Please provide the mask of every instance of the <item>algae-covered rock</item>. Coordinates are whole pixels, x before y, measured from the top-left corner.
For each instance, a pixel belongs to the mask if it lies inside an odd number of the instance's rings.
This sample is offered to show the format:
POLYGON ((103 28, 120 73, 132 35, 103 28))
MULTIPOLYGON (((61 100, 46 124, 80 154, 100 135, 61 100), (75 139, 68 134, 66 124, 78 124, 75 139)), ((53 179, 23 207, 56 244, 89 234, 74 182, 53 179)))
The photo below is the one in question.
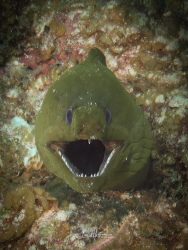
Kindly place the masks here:
POLYGON ((54 19, 53 18, 49 25, 49 29, 50 27, 51 32, 55 33, 57 37, 64 35, 64 34, 66 30, 64 26, 60 23, 54 19))
POLYGON ((188 150, 185 150, 185 152, 183 152, 182 156, 182 160, 185 165, 188 166, 188 150))
POLYGON ((9 192, 6 196, 4 200, 4 207, 1 211, 0 220, 1 224, 0 225, 0 241, 4 241, 16 238, 22 235, 32 224, 35 219, 35 208, 34 210, 35 202, 35 198, 33 193, 29 187, 25 186, 20 186, 13 191, 9 192))
POLYGON ((14 190, 7 193, 3 203, 3 207, 0 211, 0 242, 14 239, 20 237, 32 224, 36 218, 38 218, 43 210, 48 210, 49 208, 47 200, 49 199, 53 199, 52 197, 44 198, 48 196, 41 188, 35 188, 29 187, 25 185, 21 185, 14 190), (35 201, 36 199, 39 200, 40 208, 36 206, 35 201))

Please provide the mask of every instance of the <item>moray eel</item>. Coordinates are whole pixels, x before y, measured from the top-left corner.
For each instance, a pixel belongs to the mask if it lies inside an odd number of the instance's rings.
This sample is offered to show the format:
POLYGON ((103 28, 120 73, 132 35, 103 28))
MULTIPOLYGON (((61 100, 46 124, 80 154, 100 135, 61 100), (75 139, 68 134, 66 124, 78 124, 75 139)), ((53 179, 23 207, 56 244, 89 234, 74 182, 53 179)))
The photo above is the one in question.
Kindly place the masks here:
POLYGON ((71 187, 75 190, 82 193, 95 192, 101 190, 120 190, 131 189, 140 185, 146 177, 149 169, 149 159, 152 143, 152 135, 150 126, 141 108, 136 103, 132 96, 127 92, 113 73, 107 68, 104 55, 98 48, 92 48, 84 61, 67 70, 49 89, 45 97, 41 108, 36 119, 35 138, 37 147, 42 160, 51 173, 61 178, 71 187))

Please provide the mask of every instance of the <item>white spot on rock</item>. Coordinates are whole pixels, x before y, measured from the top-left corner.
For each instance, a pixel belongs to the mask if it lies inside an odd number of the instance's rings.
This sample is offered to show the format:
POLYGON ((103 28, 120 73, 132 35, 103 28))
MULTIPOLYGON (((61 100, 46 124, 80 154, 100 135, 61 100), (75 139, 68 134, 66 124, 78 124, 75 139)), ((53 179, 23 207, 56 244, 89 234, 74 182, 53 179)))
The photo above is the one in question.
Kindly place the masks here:
POLYGON ((55 217, 56 219, 62 221, 66 221, 68 219, 68 215, 63 209, 62 211, 58 211, 55 217))
POLYGON ((17 98, 18 96, 18 91, 15 87, 14 89, 10 89, 6 94, 6 97, 11 98, 17 98))
POLYGON ((161 94, 159 95, 155 98, 155 103, 164 103, 165 101, 164 95, 161 94))
POLYGON ((69 209, 72 210, 76 210, 77 208, 75 204, 74 203, 70 203, 69 205, 69 209))
POLYGON ((188 108, 188 99, 182 96, 175 96, 170 100, 169 105, 171 107, 178 107, 183 106, 187 108, 188 108))

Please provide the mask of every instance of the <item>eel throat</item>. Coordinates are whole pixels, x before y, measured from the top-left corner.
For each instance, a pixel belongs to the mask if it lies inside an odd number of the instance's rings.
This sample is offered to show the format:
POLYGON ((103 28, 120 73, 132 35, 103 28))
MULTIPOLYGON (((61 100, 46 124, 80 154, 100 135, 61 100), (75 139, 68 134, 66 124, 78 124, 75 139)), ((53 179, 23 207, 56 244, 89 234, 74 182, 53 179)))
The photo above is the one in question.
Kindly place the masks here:
POLYGON ((59 156, 71 172, 77 177, 96 177, 102 175, 105 171, 113 156, 116 150, 121 146, 122 142, 118 141, 105 141, 97 139, 95 140, 90 139, 86 140, 82 140, 70 141, 71 142, 65 141, 51 141, 46 144, 49 149, 54 152, 57 151, 59 156))

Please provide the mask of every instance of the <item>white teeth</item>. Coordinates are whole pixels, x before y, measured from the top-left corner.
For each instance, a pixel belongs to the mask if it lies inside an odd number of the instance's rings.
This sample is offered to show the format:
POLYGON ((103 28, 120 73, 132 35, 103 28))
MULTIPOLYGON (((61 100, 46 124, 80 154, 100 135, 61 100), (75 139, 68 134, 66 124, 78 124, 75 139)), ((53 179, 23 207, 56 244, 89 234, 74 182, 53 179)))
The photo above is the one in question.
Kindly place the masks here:
MULTIPOLYGON (((66 165, 73 174, 78 177, 85 177, 89 177, 89 175, 87 176, 87 174, 81 173, 80 172, 70 161, 64 154, 61 150, 58 150, 58 154, 59 154, 66 165)), ((103 174, 110 161, 114 154, 116 150, 114 148, 113 151, 105 158, 107 158, 106 162, 104 159, 103 162, 101 165, 98 173, 91 174, 90 177, 94 177, 101 176, 101 174, 103 174)), ((93 139, 88 139, 88 144, 91 144, 92 140, 93 139)))
POLYGON ((115 149, 113 149, 113 150, 108 157, 107 161, 106 161, 104 166, 103 167, 101 171, 101 166, 99 170, 101 176, 102 172, 103 174, 105 170, 112 157, 115 152, 115 149))
POLYGON ((79 174, 77 173, 76 175, 79 177, 96 177, 100 175, 99 173, 95 174, 91 174, 90 176, 85 175, 87 174, 84 175, 83 173, 79 174))
POLYGON ((73 166, 70 162, 59 149, 58 152, 64 162, 69 169, 74 175, 79 176, 78 172, 74 165, 73 166))

